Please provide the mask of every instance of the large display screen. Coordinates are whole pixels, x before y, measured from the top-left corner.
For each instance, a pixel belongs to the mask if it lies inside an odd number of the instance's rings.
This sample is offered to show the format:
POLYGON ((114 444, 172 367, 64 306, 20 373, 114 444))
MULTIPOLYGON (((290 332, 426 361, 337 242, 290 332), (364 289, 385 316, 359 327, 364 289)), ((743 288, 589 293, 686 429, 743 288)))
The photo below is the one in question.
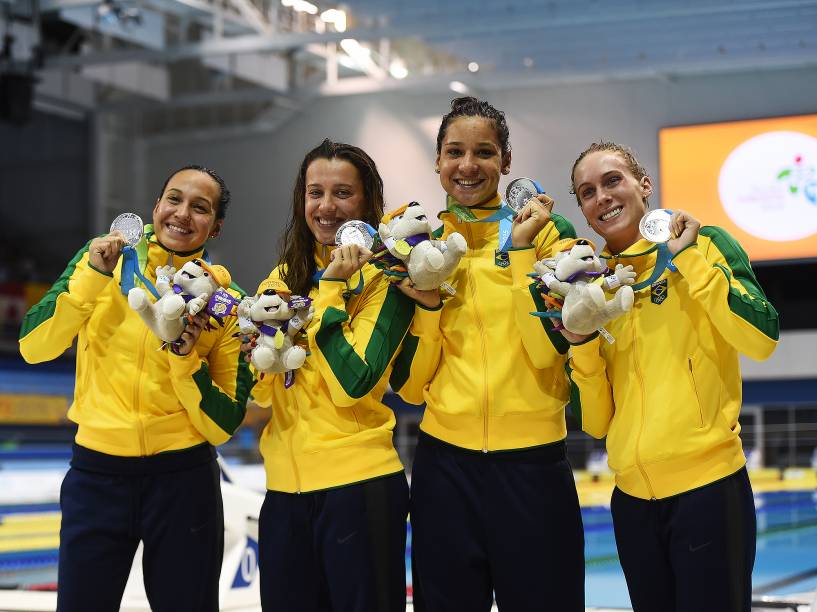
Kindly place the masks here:
POLYGON ((724 228, 740 242, 753 261, 817 258, 817 114, 669 128, 659 130, 661 207, 688 211, 705 225, 715 225, 724 228))

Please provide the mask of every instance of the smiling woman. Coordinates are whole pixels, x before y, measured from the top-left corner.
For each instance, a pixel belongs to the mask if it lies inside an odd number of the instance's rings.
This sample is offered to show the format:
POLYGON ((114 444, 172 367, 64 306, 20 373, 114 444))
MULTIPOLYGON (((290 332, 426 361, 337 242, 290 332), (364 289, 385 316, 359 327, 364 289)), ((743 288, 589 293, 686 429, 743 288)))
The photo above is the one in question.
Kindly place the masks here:
POLYGON ((498 192, 500 177, 510 171, 511 155, 508 126, 504 114, 485 101, 469 97, 452 100, 451 111, 442 118, 437 139, 436 171, 447 198, 447 210, 441 213, 443 241, 455 231, 465 236, 469 249, 448 281, 456 293, 442 303, 438 291, 420 291, 403 283, 400 288, 417 301, 414 319, 391 379, 392 388, 411 404, 426 403, 412 473, 412 542, 415 606, 431 612, 488 611, 494 594, 500 610, 540 609, 545 600, 549 608, 566 612, 583 612, 584 587, 583 534, 575 483, 565 453, 567 385, 563 369, 567 344, 557 333, 543 337, 542 324, 528 313, 538 308, 529 289, 528 271, 562 238, 576 236, 570 223, 551 212, 554 200, 543 194, 529 200, 514 220, 509 236, 502 236, 506 209, 498 192), (528 342, 537 342, 534 353, 528 342))
POLYGON ((178 172, 168 179, 153 210, 153 227, 159 242, 173 251, 184 252, 196 250, 209 238, 216 237, 220 232, 225 213, 226 204, 229 200, 229 194, 221 184, 208 173, 188 168, 178 172))
POLYGON ((296 372, 260 375, 253 392, 256 403, 273 408, 260 442, 267 478, 267 492, 259 520, 259 554, 262 607, 266 610, 300 610, 308 612, 331 610, 374 610, 392 612, 405 610, 405 552, 408 485, 392 439, 395 416, 382 402, 395 355, 411 320, 414 304, 395 287, 391 286, 374 266, 365 265, 372 253, 353 244, 334 247, 336 230, 347 220, 361 219, 376 227, 383 213, 383 184, 373 160, 358 147, 326 140, 305 156, 296 179, 291 220, 283 235, 282 260, 257 291, 289 291, 313 299, 314 314, 306 329, 309 357, 296 372))
POLYGON ((587 222, 606 242, 608 266, 631 265, 637 274, 633 309, 604 326, 621 342, 602 343, 597 333, 586 338, 562 332, 574 344, 567 370, 572 383, 571 404, 583 430, 597 438, 606 437, 610 465, 617 477, 611 508, 618 551, 635 611, 684 610, 749 612, 751 605, 751 575, 755 557, 755 509, 740 438, 741 380, 738 353, 761 360, 773 353, 778 336, 778 314, 767 300, 739 243, 719 227, 703 226, 685 211, 673 211, 669 223, 671 234, 666 244, 655 244, 640 236, 639 227, 653 187, 649 176, 626 146, 602 141, 587 148, 576 161, 570 174, 574 192, 587 222))
MULTIPOLYGON (((198 314, 184 331, 176 351, 167 350, 128 304, 127 287, 133 287, 135 274, 122 264, 123 235, 117 231, 93 239, 79 251, 43 299, 26 314, 20 334, 20 351, 31 364, 54 359, 78 339, 75 397, 67 417, 78 424, 70 469, 62 485, 60 499, 62 513, 58 576, 58 610, 118 610, 137 546, 142 540, 145 587, 152 609, 211 611, 218 610, 218 578, 222 562, 224 530, 219 473, 213 446, 225 442, 242 422, 251 382, 248 368, 241 358, 234 317, 225 318, 223 327, 209 328, 208 318, 198 314)), ((219 232, 231 196, 218 174, 200 166, 188 166, 172 174, 163 185, 153 211, 153 223, 135 247, 143 277, 156 282, 156 268, 171 263, 176 268, 205 257, 204 243, 219 232)))

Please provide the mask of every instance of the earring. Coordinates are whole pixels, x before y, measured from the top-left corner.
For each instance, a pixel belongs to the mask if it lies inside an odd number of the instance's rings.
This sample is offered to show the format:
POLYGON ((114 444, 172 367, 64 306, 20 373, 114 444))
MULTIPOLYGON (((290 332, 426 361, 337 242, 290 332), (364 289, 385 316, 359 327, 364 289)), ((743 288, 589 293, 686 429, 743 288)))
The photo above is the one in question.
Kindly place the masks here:
POLYGON ((435 168, 435 172, 436 174, 440 174, 440 172, 439 168, 435 168))

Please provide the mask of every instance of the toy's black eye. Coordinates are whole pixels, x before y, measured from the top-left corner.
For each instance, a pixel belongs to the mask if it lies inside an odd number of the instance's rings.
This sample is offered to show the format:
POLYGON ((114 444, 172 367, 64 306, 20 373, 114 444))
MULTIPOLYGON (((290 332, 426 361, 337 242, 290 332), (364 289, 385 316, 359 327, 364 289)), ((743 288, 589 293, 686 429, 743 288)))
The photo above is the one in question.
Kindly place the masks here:
POLYGON ((576 244, 581 245, 586 245, 589 243, 585 240, 581 239, 579 240, 578 240, 576 244))
POLYGON ((204 276, 208 276, 210 275, 206 272, 204 272, 203 274, 204 276))
POLYGON ((263 291, 263 295, 269 296, 276 295, 276 291, 273 289, 268 289, 263 291))
POLYGON ((201 267, 201 263, 199 259, 195 259, 191 262, 200 267, 201 267))

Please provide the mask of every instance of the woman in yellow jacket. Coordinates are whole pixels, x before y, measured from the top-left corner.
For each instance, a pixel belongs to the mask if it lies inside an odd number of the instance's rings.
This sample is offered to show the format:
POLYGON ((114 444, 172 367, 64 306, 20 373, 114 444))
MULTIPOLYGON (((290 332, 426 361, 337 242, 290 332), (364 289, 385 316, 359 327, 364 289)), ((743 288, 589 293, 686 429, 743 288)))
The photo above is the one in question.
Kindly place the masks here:
POLYGON ((595 437, 607 436, 609 463, 617 476, 612 505, 616 542, 635 611, 749 611, 751 607, 751 575, 755 552, 755 511, 740 438, 741 381, 738 352, 760 361, 773 353, 778 337, 778 315, 765 296, 740 245, 721 228, 704 226, 684 211, 674 211, 670 220, 671 240, 656 245, 640 237, 639 222, 646 212, 653 182, 628 148, 614 143, 602 142, 591 145, 574 164, 571 179, 578 203, 590 226, 606 241, 605 256, 611 269, 617 264, 632 265, 637 273, 634 309, 605 326, 616 340, 612 345, 593 335, 585 338, 565 333, 573 344, 568 370, 573 384, 573 406, 580 414, 583 429, 595 437))
POLYGON ((335 232, 345 221, 358 219, 376 226, 383 213, 383 183, 372 159, 358 147, 326 140, 307 154, 301 165, 294 190, 292 218, 284 234, 281 262, 258 291, 281 289, 281 280, 293 294, 312 297, 315 314, 306 329, 309 354, 304 365, 295 371, 293 383, 287 387, 284 374, 261 377, 253 392, 256 403, 271 407, 271 416, 259 442, 266 467, 267 492, 260 516, 259 547, 262 607, 266 610, 389 612, 406 609, 405 551, 408 484, 392 440, 395 416, 382 402, 393 358, 410 324, 414 303, 388 282, 373 265, 364 265, 372 253, 356 245, 335 246, 335 232))
POLYGON ((542 308, 534 299, 527 274, 559 239, 576 236, 570 223, 549 211, 554 201, 543 195, 530 201, 512 224, 497 190, 500 176, 509 172, 511 159, 508 128, 504 115, 486 102, 469 97, 452 100, 451 112, 443 117, 437 139, 436 170, 447 195, 447 209, 441 213, 443 241, 454 230, 465 237, 469 249, 448 282, 457 293, 441 303, 439 293, 415 291, 406 283, 402 288, 418 302, 415 317, 391 378, 393 388, 409 403, 426 403, 412 474, 411 506, 414 597, 418 610, 488 612, 494 595, 501 611, 547 608, 567 612, 584 611, 583 529, 575 486, 565 451, 566 430, 564 408, 569 397, 564 371, 567 343, 549 328, 544 348, 527 344, 541 341, 542 323, 528 313, 542 308))
MULTIPOLYGON (((218 611, 218 584, 222 561, 224 528, 220 478, 213 445, 224 443, 242 422, 252 377, 241 357, 234 316, 212 327, 204 315, 197 315, 173 350, 160 350, 163 344, 128 305, 127 292, 138 281, 122 262, 123 236, 118 231, 92 240, 79 251, 47 294, 26 314, 20 334, 20 352, 30 364, 58 358, 77 338, 76 393, 67 417, 78 425, 70 468, 62 485, 57 607, 59 611, 118 610, 137 546, 142 540, 145 589, 153 610, 218 611)), ((172 265, 178 268, 194 259, 206 266, 205 241, 219 234, 231 196, 219 175, 201 166, 187 166, 167 178, 153 210, 153 222, 132 254, 138 254, 138 272, 153 283, 157 266, 172 265)))

